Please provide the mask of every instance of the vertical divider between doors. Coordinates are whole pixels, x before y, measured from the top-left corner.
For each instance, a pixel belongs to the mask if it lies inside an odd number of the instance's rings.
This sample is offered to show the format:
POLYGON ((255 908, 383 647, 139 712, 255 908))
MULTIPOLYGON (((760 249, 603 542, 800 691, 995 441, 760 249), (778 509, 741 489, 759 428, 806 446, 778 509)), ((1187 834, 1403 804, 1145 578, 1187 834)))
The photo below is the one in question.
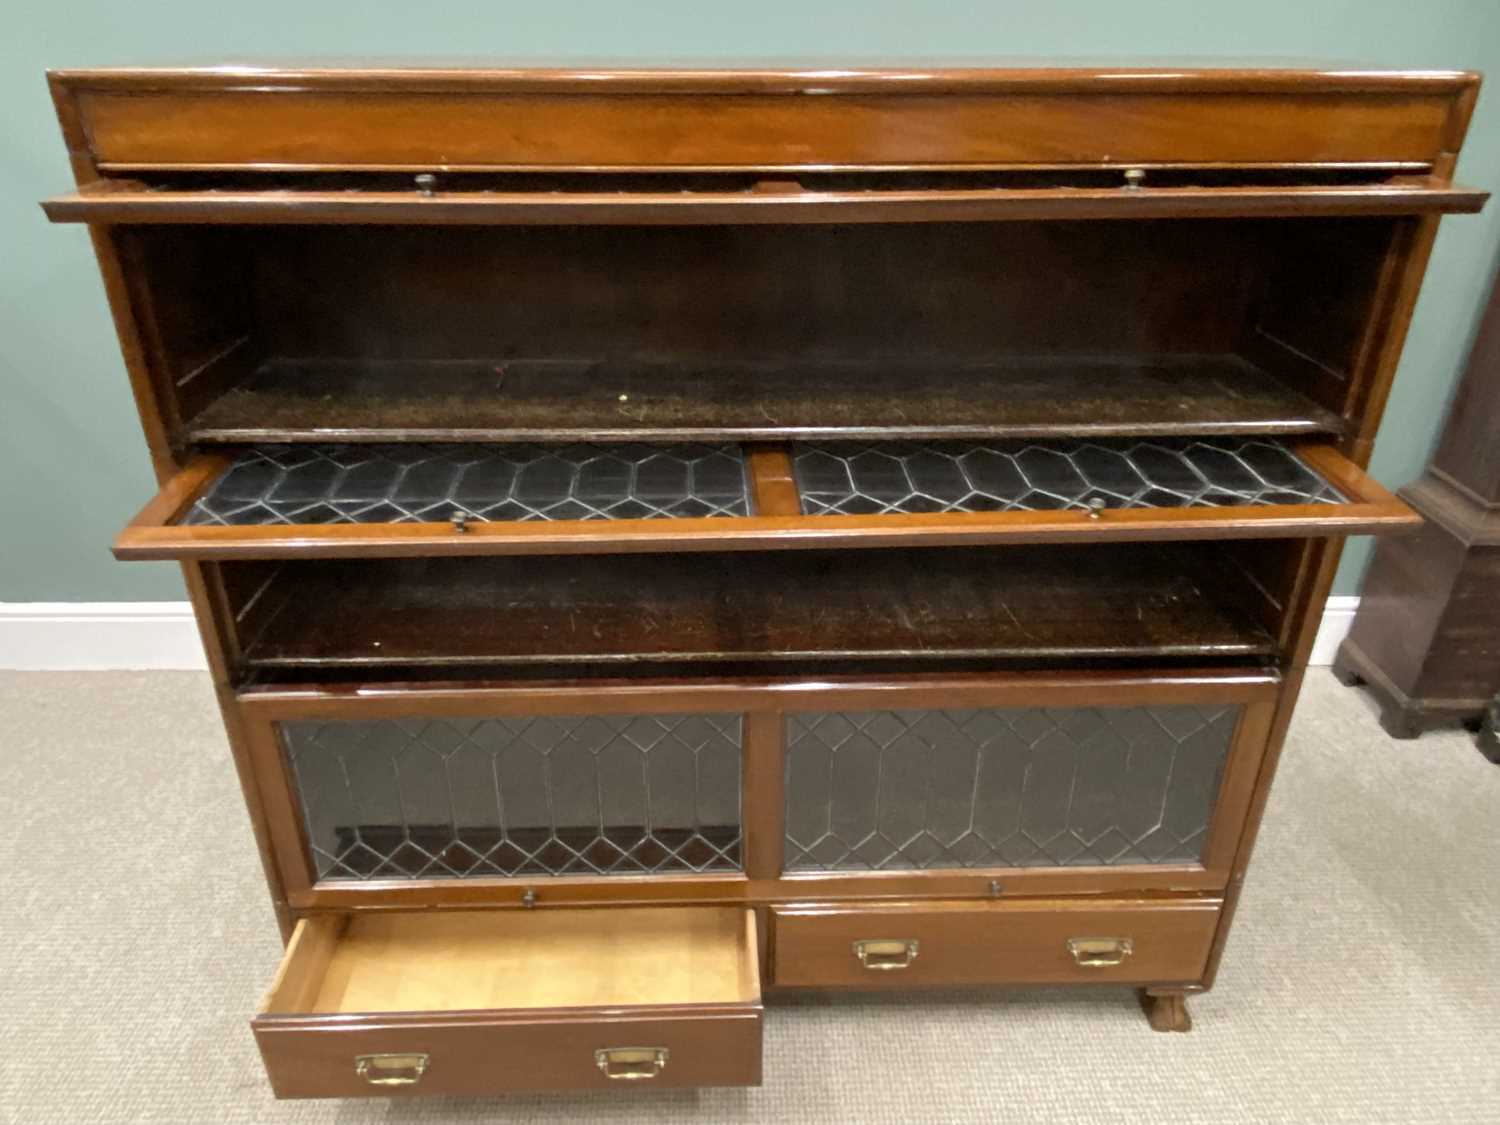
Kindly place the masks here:
POLYGON ((784 857, 785 770, 784 759, 784 720, 782 711, 754 709, 744 713, 742 807, 745 875, 752 880, 773 880, 780 878, 784 857))
POLYGON ((750 444, 745 446, 750 486, 754 503, 755 515, 763 517, 801 515, 800 495, 796 485, 789 446, 776 444, 750 444))

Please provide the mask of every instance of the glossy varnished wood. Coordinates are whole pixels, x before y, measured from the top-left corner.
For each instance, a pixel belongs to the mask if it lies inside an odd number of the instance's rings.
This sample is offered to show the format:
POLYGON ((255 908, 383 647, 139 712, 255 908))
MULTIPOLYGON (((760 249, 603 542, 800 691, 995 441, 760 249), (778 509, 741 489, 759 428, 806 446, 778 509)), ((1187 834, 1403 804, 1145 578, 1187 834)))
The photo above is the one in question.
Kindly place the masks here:
POLYGON ((751 224, 1020 221, 1046 219, 1144 219, 1174 217, 1286 217, 1477 212, 1489 193, 1421 177, 1371 184, 1282 187, 1039 188, 907 191, 748 193, 608 193, 534 194, 489 192, 434 195, 373 191, 360 193, 264 192, 80 191, 49 200, 43 205, 49 218, 56 222, 210 224, 228 223, 485 225, 578 224, 751 224))
POLYGON ((787 71, 733 72, 454 70, 337 72, 257 70, 59 72, 51 80, 70 100, 102 168, 261 166, 266 167, 764 167, 1091 164, 1112 162, 1433 163, 1463 131, 1462 96, 1477 80, 1461 72, 1406 73, 1149 70, 787 71))
MULTIPOLYGON (((1154 1026, 1186 1029, 1185 996, 1214 982, 1344 531, 1410 529, 1413 515, 1363 475, 1442 211, 1475 209, 1483 197, 1451 182, 1479 84, 1474 74, 1182 69, 617 71, 266 69, 59 72, 51 86, 79 193, 51 204, 54 217, 89 222, 162 493, 120 541, 122 555, 182 558, 281 923, 306 916, 281 986, 309 1006, 346 926, 340 912, 469 906, 516 914, 528 888, 542 905, 720 904, 837 915, 906 904, 978 919, 932 933, 960 935, 960 981, 1049 980, 1056 963, 996 939, 1005 896, 1066 896, 1059 909, 1085 912, 1101 894, 1123 908, 1211 912, 1212 943, 1144 983, 1154 1026), (872 675, 583 678, 502 683, 332 682, 244 690, 257 638, 275 640, 279 559, 351 556, 1002 545, 1039 538, 1055 544, 1272 535, 1232 545, 1232 589, 1277 653, 1276 667, 927 674, 888 667, 872 675), (362 528, 177 529, 170 524, 214 472, 198 446, 252 431, 273 412, 284 438, 435 438, 523 433, 472 408, 482 397, 467 382, 449 395, 472 412, 442 414, 440 363, 484 370, 522 357, 585 363, 661 413, 633 437, 688 422, 783 441, 786 416, 844 428, 934 404, 923 425, 1043 426, 1027 433, 1206 425, 1326 434, 1331 446, 1307 454, 1355 503, 1328 511, 1051 514, 840 522, 836 538, 799 516, 785 446, 757 446, 748 458, 757 517, 664 527, 362 528), (274 723, 285 717, 355 718, 579 712, 727 710, 745 714, 745 875, 379 882, 314 885, 274 723), (1243 703, 1201 865, 782 876, 780 726, 784 711, 822 707, 1139 706, 1166 702, 1243 703), (972 367, 1034 357, 1103 359, 1084 379, 1046 371, 1052 396, 987 396, 972 367), (718 372, 703 393, 649 400, 664 371, 718 372), (1165 379, 1150 365, 1207 355, 1239 373, 1165 379), (292 401, 322 382, 344 401, 343 420, 292 401), (971 379, 945 398, 913 375, 926 367, 971 379), (379 377, 383 363, 423 384, 407 401, 379 377), (737 421, 732 408, 776 404, 776 425, 737 421), (755 371, 759 396, 719 395, 755 371), (897 373, 888 388, 869 378, 871 362, 897 373), (437 172, 428 195, 408 177, 437 172), (858 379, 823 376, 853 361, 858 379)), ((349 1031, 371 1051, 442 1050, 452 1061, 427 1091, 495 1093, 495 1058, 520 1057, 534 1086, 621 1085, 571 1068, 598 1030, 588 1019, 452 1010, 424 1015, 274 1014, 257 1030, 279 1092, 354 1093, 349 1031)), ((758 1065, 758 1013, 710 1006, 628 1024, 672 1048, 758 1065)), ((554 439, 610 429, 606 410, 542 427, 547 413, 592 410, 591 393, 554 385, 532 399, 529 436, 554 439)), ((718 1063, 689 1062, 671 1081, 713 1081, 718 1063)))
POLYGON ((1150 671, 1087 670, 992 673, 916 673, 900 676, 829 675, 810 682, 793 678, 758 677, 599 681, 557 681, 526 684, 445 682, 387 683, 380 681, 317 685, 263 684, 242 688, 238 700, 248 716, 265 722, 280 719, 400 718, 415 711, 444 717, 573 713, 588 700, 597 713, 859 709, 945 707, 1065 706, 1069 701, 1086 706, 1192 703, 1255 703, 1277 698, 1279 678, 1274 669, 1192 667, 1150 671))
POLYGON ((1184 900, 1087 901, 1035 899, 988 903, 960 902, 864 907, 811 905, 773 908, 773 980, 778 987, 908 988, 983 984, 1060 983, 1113 983, 1152 984, 1194 981, 1202 974, 1221 904, 1216 898, 1184 900), (871 969, 856 956, 855 943, 870 940, 918 943, 915 953, 903 968, 871 969), (1081 965, 1069 951, 1069 939, 1116 939, 1130 942, 1132 950, 1115 965, 1081 965))

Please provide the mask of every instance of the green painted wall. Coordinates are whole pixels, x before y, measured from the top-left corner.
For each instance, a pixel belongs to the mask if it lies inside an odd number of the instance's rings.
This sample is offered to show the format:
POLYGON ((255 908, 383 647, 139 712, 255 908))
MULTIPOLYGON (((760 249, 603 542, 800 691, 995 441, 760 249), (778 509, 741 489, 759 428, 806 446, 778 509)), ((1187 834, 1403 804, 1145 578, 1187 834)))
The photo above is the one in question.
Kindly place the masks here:
MULTIPOLYGON (((107 541, 153 488, 85 232, 46 224, 34 201, 70 184, 42 74, 45 67, 343 57, 668 61, 672 59, 939 63, 945 58, 1106 59, 1113 62, 1307 60, 1377 66, 1474 68, 1500 76, 1500 4, 1493 0, 1136 0, 1022 0, 992 3, 780 0, 741 3, 689 2, 417 3, 367 0, 352 5, 266 0, 241 7, 177 0, 140 4, 27 0, 7 12, 0 62, 0 427, 0 601, 173 599, 183 595, 176 569, 168 564, 116 564, 107 555, 107 541)), ((1500 242, 1499 202, 1482 215, 1445 221, 1373 465, 1386 483, 1402 484, 1421 470, 1472 336, 1478 306, 1500 242)), ((1482 96, 1459 176, 1469 184, 1500 191, 1500 95, 1490 89, 1482 96)), ((1353 593, 1367 552, 1358 541, 1346 561, 1337 589, 1353 593)))

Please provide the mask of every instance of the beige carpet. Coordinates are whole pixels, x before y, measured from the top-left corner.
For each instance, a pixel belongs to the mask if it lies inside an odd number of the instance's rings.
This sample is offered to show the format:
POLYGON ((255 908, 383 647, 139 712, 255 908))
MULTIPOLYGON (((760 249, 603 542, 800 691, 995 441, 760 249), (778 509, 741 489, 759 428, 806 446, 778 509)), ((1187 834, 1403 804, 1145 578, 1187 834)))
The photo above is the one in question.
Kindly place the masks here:
POLYGON ((756 1090, 529 1097, 478 1101, 275 1102, 268 1094, 245 1020, 278 961, 278 944, 206 678, 189 673, 0 674, 0 838, 6 842, 0 939, 0 1117, 9 1122, 378 1122, 498 1121, 1223 1122, 1491 1122, 1500 1121, 1500 775, 1456 732, 1396 745, 1382 737, 1366 700, 1315 674, 1296 723, 1218 987, 1192 1004, 1197 1027, 1189 1036, 1151 1034, 1127 991, 960 993, 778 1005, 766 1014, 766 1086, 756 1090))

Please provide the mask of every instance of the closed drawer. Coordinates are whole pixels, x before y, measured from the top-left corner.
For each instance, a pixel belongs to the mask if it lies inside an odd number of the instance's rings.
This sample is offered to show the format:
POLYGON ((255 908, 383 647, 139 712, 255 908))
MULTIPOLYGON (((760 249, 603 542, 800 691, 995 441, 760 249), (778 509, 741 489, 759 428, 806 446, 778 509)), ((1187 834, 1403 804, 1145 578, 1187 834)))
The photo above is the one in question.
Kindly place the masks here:
POLYGON ((1087 901, 1042 900, 984 903, 964 902, 866 908, 791 907, 774 910, 774 981, 781 986, 908 986, 1007 983, 1190 983, 1201 977, 1222 904, 1217 898, 1186 901, 1087 901))
POLYGON ((309 917, 299 922, 278 974, 252 1026, 277 1097, 486 1095, 518 1090, 757 1085, 761 1074, 761 1010, 754 915, 738 908, 623 908, 602 910, 456 911, 309 917))

